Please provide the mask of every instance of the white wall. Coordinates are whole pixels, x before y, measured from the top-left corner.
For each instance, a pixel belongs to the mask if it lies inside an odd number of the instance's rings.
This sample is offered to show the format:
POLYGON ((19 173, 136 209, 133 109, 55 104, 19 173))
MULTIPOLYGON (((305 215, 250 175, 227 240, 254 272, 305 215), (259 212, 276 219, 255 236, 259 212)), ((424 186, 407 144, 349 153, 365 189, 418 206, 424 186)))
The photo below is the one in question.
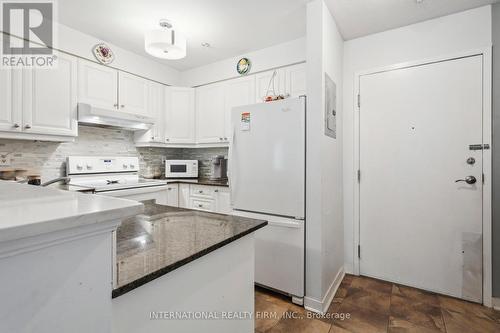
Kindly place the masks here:
POLYGON ((306 42, 304 37, 294 40, 259 50, 251 52, 210 64, 184 71, 181 74, 181 82, 183 86, 193 87, 241 76, 236 71, 237 61, 243 57, 247 57, 252 61, 252 65, 250 73, 255 73, 279 67, 293 64, 305 61, 306 55, 306 42))
POLYGON ((180 72, 175 69, 145 57, 139 55, 92 36, 63 25, 58 23, 55 31, 58 35, 56 48, 63 51, 94 61, 96 61, 91 49, 100 42, 106 42, 111 48, 115 55, 115 60, 109 66, 151 79, 165 84, 176 85, 180 85, 180 72))
POLYGON ((342 162, 342 92, 343 40, 332 17, 323 0, 316 0, 307 5, 307 107, 307 170, 306 235, 306 296, 305 303, 306 307, 321 311, 325 311, 335 290, 334 282, 338 281, 342 277, 343 263, 342 162), (337 83, 337 139, 327 137, 324 133, 325 84, 324 77, 325 72, 337 83))
POLYGON ((455 54, 463 51, 491 47, 491 6, 486 6, 475 9, 408 26, 348 41, 344 44, 344 120, 343 124, 344 134, 344 217, 345 239, 345 263, 347 272, 354 272, 353 262, 355 253, 354 248, 354 222, 353 218, 354 210, 353 202, 354 192, 354 187, 357 183, 354 167, 353 113, 355 109, 355 72, 363 71, 399 63, 455 54))

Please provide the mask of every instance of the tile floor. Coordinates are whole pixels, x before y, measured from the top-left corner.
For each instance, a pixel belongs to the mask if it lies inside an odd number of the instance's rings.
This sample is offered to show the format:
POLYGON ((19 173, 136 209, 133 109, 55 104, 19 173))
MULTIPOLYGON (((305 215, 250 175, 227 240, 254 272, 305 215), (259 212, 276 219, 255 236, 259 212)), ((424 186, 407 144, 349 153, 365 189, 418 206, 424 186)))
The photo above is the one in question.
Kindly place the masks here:
POLYGON ((327 314, 322 317, 313 317, 314 314, 291 303, 287 298, 261 288, 256 287, 255 304, 256 316, 255 331, 259 333, 293 333, 297 332, 306 333, 338 333, 405 332, 447 332, 451 333, 488 332, 500 332, 500 313, 480 305, 374 279, 369 278, 346 275, 340 286, 330 307, 327 314))

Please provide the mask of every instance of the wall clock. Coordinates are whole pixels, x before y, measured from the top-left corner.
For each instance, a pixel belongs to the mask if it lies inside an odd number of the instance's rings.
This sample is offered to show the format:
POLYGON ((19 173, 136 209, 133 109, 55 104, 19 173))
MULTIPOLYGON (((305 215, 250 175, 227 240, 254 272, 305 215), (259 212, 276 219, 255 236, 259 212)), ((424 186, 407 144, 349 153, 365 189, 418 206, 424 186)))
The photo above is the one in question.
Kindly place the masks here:
POLYGON ((237 66, 237 71, 240 75, 244 75, 248 73, 250 71, 251 67, 251 61, 247 58, 242 58, 238 61, 237 66))
POLYGON ((102 43, 95 45, 93 48, 93 53, 95 57, 100 63, 105 64, 109 64, 113 62, 114 58, 114 54, 110 47, 103 43, 102 43))

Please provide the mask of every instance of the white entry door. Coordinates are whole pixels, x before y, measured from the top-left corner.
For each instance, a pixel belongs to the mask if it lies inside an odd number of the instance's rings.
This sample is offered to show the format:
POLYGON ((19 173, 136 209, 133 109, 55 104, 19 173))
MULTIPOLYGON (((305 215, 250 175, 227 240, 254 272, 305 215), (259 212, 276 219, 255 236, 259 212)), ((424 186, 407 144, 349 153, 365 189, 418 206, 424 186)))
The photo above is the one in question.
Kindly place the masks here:
POLYGON ((478 302, 482 302, 482 150, 471 150, 469 145, 482 144, 483 60, 481 55, 365 75, 360 77, 360 197, 360 274, 478 302))

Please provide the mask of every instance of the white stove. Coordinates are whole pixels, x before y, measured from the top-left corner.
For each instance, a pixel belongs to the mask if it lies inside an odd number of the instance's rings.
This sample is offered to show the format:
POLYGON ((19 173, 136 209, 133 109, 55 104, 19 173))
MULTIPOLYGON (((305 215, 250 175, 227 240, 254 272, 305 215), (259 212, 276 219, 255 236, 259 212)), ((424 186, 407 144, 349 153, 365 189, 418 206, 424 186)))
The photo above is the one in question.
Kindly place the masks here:
POLYGON ((130 199, 139 201, 155 199, 158 204, 166 204, 167 200, 167 181, 163 180, 153 180, 140 178, 139 173, 139 161, 137 157, 100 157, 78 156, 71 156, 67 158, 67 175, 70 179, 68 184, 78 188, 93 190, 94 193, 99 194, 130 199))

